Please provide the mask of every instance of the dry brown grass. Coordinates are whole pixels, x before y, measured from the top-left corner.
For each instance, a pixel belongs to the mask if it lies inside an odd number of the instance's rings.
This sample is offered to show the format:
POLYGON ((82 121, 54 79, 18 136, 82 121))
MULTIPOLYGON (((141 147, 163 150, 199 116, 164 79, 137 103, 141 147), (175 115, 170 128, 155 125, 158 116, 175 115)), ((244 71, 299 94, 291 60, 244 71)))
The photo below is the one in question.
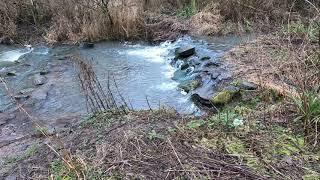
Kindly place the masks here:
POLYGON ((319 65, 315 65, 317 56, 315 57, 318 45, 314 44, 310 44, 307 42, 297 45, 293 44, 288 44, 288 41, 279 37, 264 36, 259 38, 253 42, 248 43, 236 48, 226 55, 226 59, 230 64, 233 67, 235 76, 239 78, 244 78, 268 88, 275 89, 282 94, 294 95, 307 89, 310 90, 315 87, 320 83, 319 74, 319 65))
POLYGON ((67 41, 78 42, 83 40, 96 41, 106 39, 146 39, 150 30, 145 25, 145 11, 152 11, 160 13, 165 7, 178 8, 182 3, 178 1, 158 0, 145 1, 135 0, 106 0, 102 1, 96 0, 92 0, 88 1, 84 0, 60 0, 54 1, 50 0, 30 1, 13 0, 15 1, 3 0, 0 3, 0 23, 5 26, 0 26, 0 37, 5 36, 16 40, 20 39, 25 41, 32 36, 44 36, 45 40, 53 43, 63 41, 67 41))
MULTIPOLYGON (((55 1, 51 0, 26 1, 18 0, 11 1, 7 0, 2 0, 0 3, 0 22, 3 26, 0 27, 0 36, 8 37, 13 39, 26 41, 35 36, 44 36, 46 40, 50 42, 69 41, 76 42, 84 40, 96 41, 106 39, 143 39, 152 38, 159 30, 151 28, 145 25, 151 24, 149 18, 157 17, 160 14, 166 14, 172 17, 176 15, 185 5, 191 1, 149 0, 142 1, 138 0, 105 0, 101 1, 97 0, 92 0, 88 1, 82 0, 78 1, 74 0, 59 0, 55 1)), ((312 6, 304 0, 295 1, 291 0, 285 1, 247 0, 235 1, 237 0, 217 1, 207 0, 205 1, 198 1, 197 13, 191 20, 191 30, 197 34, 206 35, 211 35, 229 28, 229 31, 247 31, 253 29, 259 29, 264 31, 268 31, 289 20, 302 19, 303 23, 307 23, 308 17, 312 17, 316 12, 312 6), (219 22, 228 22, 229 24, 223 25, 219 22)), ((316 0, 311 0, 310 2, 317 6, 316 0)), ((180 23, 185 21, 180 19, 180 23)))

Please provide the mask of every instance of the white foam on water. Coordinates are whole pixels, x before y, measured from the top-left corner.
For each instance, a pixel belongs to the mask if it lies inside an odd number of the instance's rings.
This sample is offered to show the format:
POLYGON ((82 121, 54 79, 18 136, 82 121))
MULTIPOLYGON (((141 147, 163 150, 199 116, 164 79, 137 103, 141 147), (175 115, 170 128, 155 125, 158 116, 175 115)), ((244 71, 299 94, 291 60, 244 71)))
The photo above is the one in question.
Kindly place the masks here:
POLYGON ((178 84, 177 82, 164 82, 166 83, 162 83, 158 85, 157 85, 153 87, 162 91, 166 91, 173 90, 177 88, 178 84))
POLYGON ((18 60, 21 56, 29 53, 33 51, 33 48, 29 49, 25 48, 25 49, 12 50, 0 53, 0 61, 4 61, 13 62, 18 60))
POLYGON ((171 79, 173 77, 174 73, 176 70, 176 69, 168 64, 165 64, 167 65, 161 67, 162 73, 167 79, 171 79))
POLYGON ((162 43, 158 46, 142 46, 138 44, 130 47, 135 47, 135 49, 131 49, 126 52, 127 55, 132 56, 142 57, 144 59, 150 62, 159 63, 163 63, 165 62, 165 58, 163 57, 167 56, 171 47, 172 43, 168 42, 163 42, 165 43, 162 43))
POLYGON ((163 63, 164 61, 163 54, 164 56, 167 51, 167 49, 165 48, 159 47, 161 46, 158 46, 154 47, 148 47, 136 49, 129 50, 128 49, 127 54, 131 56, 136 56, 141 57, 148 61, 158 63, 163 63))

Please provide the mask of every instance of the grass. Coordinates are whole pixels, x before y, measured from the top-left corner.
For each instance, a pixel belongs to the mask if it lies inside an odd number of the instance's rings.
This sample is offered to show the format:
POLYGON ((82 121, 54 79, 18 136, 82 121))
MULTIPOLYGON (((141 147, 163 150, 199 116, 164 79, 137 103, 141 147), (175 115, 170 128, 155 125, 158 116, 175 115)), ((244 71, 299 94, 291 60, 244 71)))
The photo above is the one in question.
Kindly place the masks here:
POLYGON ((6 158, 5 163, 6 164, 14 164, 33 156, 37 153, 38 147, 37 145, 32 145, 27 149, 20 155, 10 157, 6 158))
POLYGON ((312 22, 309 24, 305 24, 300 21, 296 21, 298 22, 292 22, 287 24, 289 25, 283 25, 281 29, 281 32, 286 36, 288 36, 294 39, 297 38, 302 38, 312 42, 317 42, 318 40, 320 30, 320 26, 319 23, 313 22, 312 22))
POLYGON ((313 92, 307 92, 305 93, 304 93, 298 97, 293 97, 294 106, 296 109, 296 117, 294 121, 297 122, 301 122, 303 125, 304 130, 304 134, 306 138, 306 142, 309 143, 315 147, 317 147, 319 139, 319 131, 318 133, 320 118, 320 99, 319 95, 313 92))

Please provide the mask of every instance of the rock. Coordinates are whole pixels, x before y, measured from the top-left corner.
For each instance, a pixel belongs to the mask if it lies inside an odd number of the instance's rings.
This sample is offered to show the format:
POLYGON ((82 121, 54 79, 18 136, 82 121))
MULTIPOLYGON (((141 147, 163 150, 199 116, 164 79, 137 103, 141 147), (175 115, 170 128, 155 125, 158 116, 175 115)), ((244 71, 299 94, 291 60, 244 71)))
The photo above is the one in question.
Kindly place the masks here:
POLYGON ((11 72, 7 72, 6 75, 9 76, 16 76, 17 75, 15 71, 9 71, 11 72))
POLYGON ((216 62, 211 61, 209 62, 208 62, 204 64, 203 63, 203 67, 214 67, 212 66, 216 67, 220 65, 216 62))
POLYGON ((176 52, 176 57, 179 58, 187 58, 195 54, 195 47, 191 46, 185 46, 187 47, 183 47, 177 48, 175 54, 176 52))
POLYGON ((34 88, 26 88, 28 89, 24 89, 20 91, 19 90, 19 94, 31 94, 34 90, 34 88))
POLYGON ((181 70, 185 70, 189 68, 189 64, 187 63, 183 63, 185 64, 182 64, 180 68, 181 70))
POLYGON ((220 75, 222 73, 215 72, 211 74, 211 78, 213 79, 217 79, 220 75))
POLYGON ((36 74, 33 78, 33 84, 37 86, 38 86, 42 85, 46 83, 47 79, 45 76, 41 76, 40 74, 36 74))
POLYGON ((236 94, 239 93, 240 89, 239 87, 233 86, 232 85, 225 87, 224 90, 229 91, 232 93, 236 94))
POLYGON ((41 75, 45 75, 49 74, 49 70, 42 70, 38 73, 41 75))
POLYGON ((178 87, 188 93, 191 91, 195 90, 197 88, 201 85, 201 82, 198 80, 190 80, 192 81, 187 81, 182 83, 178 85, 178 87))
POLYGON ((80 47, 85 49, 94 48, 94 43, 88 42, 82 42, 80 45, 80 47))
POLYGON ((247 81, 242 81, 238 83, 238 87, 241 89, 246 90, 255 90, 259 87, 255 84, 247 81))
POLYGON ((61 60, 60 61, 68 59, 67 58, 67 56, 61 56, 57 58, 57 60, 61 60))
POLYGON ((212 105, 209 100, 203 98, 197 94, 192 94, 191 96, 191 100, 199 107, 208 107, 212 106, 212 105))
POLYGON ((214 95, 217 83, 214 81, 210 79, 202 78, 201 86, 198 87, 194 92, 194 94, 198 94, 201 98, 206 100, 209 101, 213 95, 214 95))
POLYGON ((17 100, 25 100, 29 98, 31 96, 27 94, 18 94, 13 97, 17 100))
POLYGON ((234 86, 231 86, 227 87, 223 90, 214 95, 210 100, 211 103, 215 105, 224 105, 229 103, 235 96, 239 91, 239 88, 238 88, 234 86))
POLYGON ((200 59, 202 61, 210 60, 212 58, 208 56, 205 56, 200 59))

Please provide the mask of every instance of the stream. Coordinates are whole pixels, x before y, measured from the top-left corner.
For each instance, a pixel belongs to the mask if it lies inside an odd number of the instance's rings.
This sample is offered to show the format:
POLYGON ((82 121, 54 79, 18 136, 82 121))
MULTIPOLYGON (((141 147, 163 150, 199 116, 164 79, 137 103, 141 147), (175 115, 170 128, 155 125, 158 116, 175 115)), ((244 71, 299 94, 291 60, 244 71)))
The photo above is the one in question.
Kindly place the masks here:
MULTIPOLYGON (((176 109, 179 113, 199 115, 203 112, 190 100, 190 94, 178 88, 179 82, 175 76, 177 76, 177 71, 181 65, 181 61, 172 63, 175 56, 175 48, 187 45, 195 47, 198 55, 210 57, 212 62, 219 62, 219 58, 228 50, 246 39, 247 38, 230 37, 204 39, 204 38, 195 39, 188 37, 184 37, 172 43, 167 42, 154 46, 145 43, 115 42, 104 42, 96 43, 94 48, 88 49, 81 48, 77 46, 59 46, 55 47, 39 46, 35 46, 31 49, 8 46, 0 46, 0 75, 4 77, 13 94, 19 94, 16 98, 25 105, 29 109, 31 114, 44 121, 54 118, 65 117, 74 114, 82 115, 86 113, 85 99, 80 88, 75 67, 67 60, 66 56, 75 54, 80 56, 89 60, 93 66, 100 82, 103 88, 107 88, 108 74, 115 78, 118 87, 123 97, 132 105, 134 109, 149 109, 146 97, 152 109, 156 109, 160 106, 170 107, 176 109), (39 73, 44 76, 43 83, 35 84, 37 78, 39 73)), ((7 95, 7 93, 2 83, 0 86, 0 112, 12 112, 15 106, 7 95)))

